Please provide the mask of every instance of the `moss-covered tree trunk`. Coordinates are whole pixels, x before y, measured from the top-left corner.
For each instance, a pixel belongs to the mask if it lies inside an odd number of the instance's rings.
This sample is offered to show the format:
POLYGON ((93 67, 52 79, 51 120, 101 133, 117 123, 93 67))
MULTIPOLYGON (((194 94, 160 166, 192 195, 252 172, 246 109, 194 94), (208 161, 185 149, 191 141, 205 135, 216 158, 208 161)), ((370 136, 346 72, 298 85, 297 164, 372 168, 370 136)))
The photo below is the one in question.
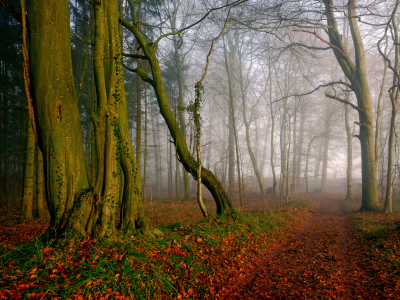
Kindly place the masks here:
MULTIPOLYGON (((121 17, 120 19, 124 26, 130 30, 135 36, 143 51, 150 65, 152 74, 152 79, 147 76, 148 74, 142 69, 136 69, 136 71, 142 78, 153 86, 161 113, 167 125, 172 137, 181 162, 187 171, 192 174, 192 176, 196 178, 199 165, 197 161, 192 156, 187 146, 186 140, 180 129, 176 130, 179 126, 169 104, 164 85, 161 73, 161 69, 156 55, 157 47, 157 43, 148 43, 136 25, 131 24, 121 17)), ((219 181, 212 172, 205 168, 202 168, 202 182, 212 194, 216 202, 217 212, 219 215, 230 214, 237 214, 237 213, 229 197, 219 181)))
POLYGON ((93 115, 95 125, 98 154, 97 160, 105 163, 100 165, 94 191, 96 195, 102 195, 104 202, 102 209, 101 235, 110 230, 105 224, 114 224, 120 207, 121 225, 124 230, 139 228, 146 232, 150 229, 144 216, 140 177, 129 134, 129 126, 127 116, 127 107, 123 77, 122 57, 118 26, 118 1, 95 3, 96 32, 95 37, 95 74, 98 102, 97 110, 93 115), (119 196, 120 190, 124 193, 119 196), (122 202, 118 203, 121 197, 122 202), (123 189, 119 189, 122 184, 123 189))
POLYGON ((68 1, 32 0, 27 5, 29 23, 31 71, 34 95, 34 106, 37 117, 40 141, 44 161, 47 199, 51 218, 50 228, 47 232, 50 238, 57 238, 62 234, 72 239, 77 235, 116 238, 116 222, 120 214, 124 229, 140 228, 147 232, 148 226, 143 214, 140 185, 137 179, 137 168, 130 139, 128 133, 127 110, 123 82, 122 61, 118 25, 118 0, 106 2, 94 1, 94 9, 96 24, 94 47, 94 69, 98 100, 92 116, 96 142, 96 175, 94 187, 90 187, 83 149, 83 142, 78 101, 73 81, 71 59, 70 23, 68 1))
POLYGON ((83 143, 78 105, 72 72, 70 42, 70 25, 68 1, 32 0, 27 3, 29 26, 31 71, 34 103, 40 140, 40 145, 44 158, 47 194, 47 198, 51 219, 49 233, 55 238, 66 229, 68 224, 78 232, 84 234, 85 228, 80 221, 87 220, 91 211, 91 195, 88 182, 83 150, 83 143), (70 224, 72 212, 75 211, 74 218, 70 224))
POLYGON ((37 213, 37 217, 39 218, 43 218, 48 216, 47 204, 45 202, 46 198, 45 197, 45 185, 44 168, 43 155, 39 148, 37 144, 36 145, 35 149, 36 155, 36 193, 37 213))
POLYGON ((25 161, 24 180, 22 202, 22 209, 20 219, 23 220, 33 220, 33 194, 35 163, 35 140, 33 131, 31 123, 29 119, 27 119, 28 126, 27 131, 26 146, 25 161))

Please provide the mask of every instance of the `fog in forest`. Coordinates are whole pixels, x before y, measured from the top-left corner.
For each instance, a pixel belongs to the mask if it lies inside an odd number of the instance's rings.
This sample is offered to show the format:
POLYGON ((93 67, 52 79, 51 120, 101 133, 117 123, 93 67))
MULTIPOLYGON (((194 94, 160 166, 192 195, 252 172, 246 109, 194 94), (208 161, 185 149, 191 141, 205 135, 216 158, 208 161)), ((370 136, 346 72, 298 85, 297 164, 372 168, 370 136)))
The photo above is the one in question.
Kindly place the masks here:
POLYGON ((400 202, 398 112, 400 92, 400 1, 345 0, 0 0, 0 299, 400 299, 400 202))
MULTIPOLYGON (((197 135, 199 128, 201 167, 212 172, 232 198, 274 196, 289 200, 304 192, 312 193, 335 189, 361 195, 363 178, 374 177, 379 201, 383 204, 387 192, 388 156, 391 149, 393 200, 399 202, 398 167, 398 135, 390 142, 391 127, 397 127, 398 119, 391 125, 393 106, 397 111, 398 85, 397 3, 368 1, 358 4, 353 11, 339 1, 333 1, 330 8, 320 1, 201 1, 197 0, 149 1, 138 3, 119 1, 119 15, 133 23, 148 46, 158 44, 155 52, 171 114, 175 119, 168 124, 160 107, 167 107, 157 97, 154 63, 135 33, 121 22, 113 34, 118 35, 122 47, 115 60, 121 57, 130 137, 140 176, 143 199, 196 199, 196 173, 188 174, 177 151, 177 142, 171 131, 179 131, 184 135, 190 156, 198 162, 197 135), (362 147, 367 147, 365 156, 366 172, 376 173, 362 176, 362 147), (202 88, 197 89, 200 79, 202 88)), ((31 130, 22 70, 21 35, 20 24, 3 7, 0 12, 1 32, 0 62, 1 66, 1 175, 2 207, 20 205, 27 179, 35 191, 39 189, 34 171, 26 175, 28 167, 38 165, 34 158, 38 150, 29 137, 31 130)), ((96 140, 93 116, 98 100, 95 71, 95 19, 89 1, 69 0, 72 72, 79 105, 84 154, 89 182, 94 185, 96 178, 96 140)), ((203 194, 207 199, 212 197, 203 184, 203 194)), ((8 1, 18 7, 18 1, 8 1)))

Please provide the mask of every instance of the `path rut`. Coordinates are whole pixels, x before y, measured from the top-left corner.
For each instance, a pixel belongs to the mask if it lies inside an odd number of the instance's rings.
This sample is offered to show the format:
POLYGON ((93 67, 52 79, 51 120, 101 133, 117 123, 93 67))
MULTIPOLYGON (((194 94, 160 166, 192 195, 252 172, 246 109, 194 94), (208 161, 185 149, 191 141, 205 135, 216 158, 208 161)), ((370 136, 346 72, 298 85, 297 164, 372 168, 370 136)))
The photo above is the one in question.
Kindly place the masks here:
POLYGON ((349 226, 349 217, 345 214, 342 200, 328 198, 319 202, 319 206, 315 215, 306 226, 283 245, 269 254, 246 276, 244 280, 231 290, 228 298, 235 299, 388 299, 400 299, 400 295, 386 294, 379 276, 370 266, 356 242, 353 238, 349 226))

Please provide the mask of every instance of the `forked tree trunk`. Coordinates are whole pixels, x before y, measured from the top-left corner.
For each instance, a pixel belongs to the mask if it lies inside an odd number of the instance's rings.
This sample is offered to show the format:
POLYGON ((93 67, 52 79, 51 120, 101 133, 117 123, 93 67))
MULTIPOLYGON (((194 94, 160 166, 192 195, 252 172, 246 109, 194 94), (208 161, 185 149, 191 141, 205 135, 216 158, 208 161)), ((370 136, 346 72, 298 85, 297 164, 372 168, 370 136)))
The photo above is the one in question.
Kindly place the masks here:
POLYGON ((140 183, 137 179, 137 167, 128 132, 126 101, 123 83, 122 60, 118 27, 118 4, 116 0, 105 3, 94 2, 96 25, 94 52, 94 62, 95 76, 98 99, 98 106, 92 115, 96 134, 97 164, 96 184, 90 188, 83 149, 83 142, 77 97, 72 76, 70 41, 70 25, 68 1, 31 0, 28 6, 29 30, 32 38, 30 46, 31 72, 33 81, 35 108, 38 117, 37 121, 40 135, 40 143, 44 158, 47 195, 51 220, 47 236, 51 238, 57 238, 64 233, 73 241, 75 236, 88 236, 116 238, 116 219, 121 209, 122 227, 126 229, 138 228, 148 233, 149 228, 143 213, 140 183), (123 184, 122 208, 118 207, 120 196, 120 184, 123 184), (120 182, 122 173, 124 180, 120 182))
POLYGON ((352 60, 343 42, 341 34, 339 32, 333 9, 334 5, 332 0, 328 0, 324 2, 328 28, 327 32, 329 37, 330 43, 335 46, 332 48, 338 62, 349 81, 357 99, 360 128, 360 132, 359 136, 361 147, 362 175, 362 198, 361 211, 376 211, 378 206, 378 200, 376 174, 374 139, 374 129, 371 97, 367 79, 364 48, 360 32, 358 26, 358 18, 356 18, 356 0, 348 0, 348 7, 349 24, 353 41, 355 56, 355 64, 352 60))

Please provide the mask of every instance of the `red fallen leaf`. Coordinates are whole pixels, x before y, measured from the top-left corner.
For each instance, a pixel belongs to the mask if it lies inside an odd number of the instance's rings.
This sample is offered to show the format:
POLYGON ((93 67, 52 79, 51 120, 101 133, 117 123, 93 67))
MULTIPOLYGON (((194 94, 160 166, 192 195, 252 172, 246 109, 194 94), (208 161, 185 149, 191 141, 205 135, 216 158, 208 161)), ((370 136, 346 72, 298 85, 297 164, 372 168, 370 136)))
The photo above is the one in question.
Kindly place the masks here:
POLYGON ((36 273, 36 272, 38 269, 39 268, 35 268, 29 272, 27 273, 30 274, 36 273))
POLYGON ((30 286, 27 284, 21 284, 16 287, 20 290, 24 290, 29 289, 30 286))
POLYGON ((34 279, 38 278, 38 275, 34 274, 35 275, 31 275, 29 278, 30 280, 34 280, 34 279))
POLYGON ((44 295, 44 293, 45 292, 42 291, 38 292, 28 293, 28 298, 31 299, 42 299, 44 295))
POLYGON ((51 278, 49 279, 54 279, 58 277, 59 276, 55 274, 51 274, 49 277, 51 278))
POLYGON ((51 248, 47 247, 46 246, 43 250, 43 253, 46 254, 51 254, 52 250, 51 248))
POLYGON ((12 261, 8 263, 8 267, 11 268, 14 266, 12 265, 18 263, 16 261, 12 261))

